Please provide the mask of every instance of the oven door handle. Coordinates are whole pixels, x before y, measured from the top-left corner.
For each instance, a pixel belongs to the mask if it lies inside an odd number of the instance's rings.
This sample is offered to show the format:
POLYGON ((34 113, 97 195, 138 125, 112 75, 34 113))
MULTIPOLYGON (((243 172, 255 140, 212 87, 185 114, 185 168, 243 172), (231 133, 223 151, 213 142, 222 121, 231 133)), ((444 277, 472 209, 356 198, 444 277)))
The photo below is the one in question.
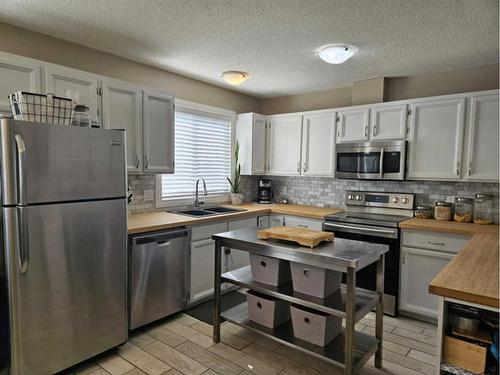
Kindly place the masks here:
POLYGON ((380 153, 379 169, 380 179, 383 179, 383 175, 384 161, 384 151, 385 153, 384 147, 382 147, 380 153))
POLYGON ((356 230, 373 233, 387 234, 391 235, 395 237, 397 236, 397 230, 387 229, 372 228, 357 226, 346 225, 342 224, 332 223, 325 223, 324 226, 331 229, 340 228, 352 230, 356 230))

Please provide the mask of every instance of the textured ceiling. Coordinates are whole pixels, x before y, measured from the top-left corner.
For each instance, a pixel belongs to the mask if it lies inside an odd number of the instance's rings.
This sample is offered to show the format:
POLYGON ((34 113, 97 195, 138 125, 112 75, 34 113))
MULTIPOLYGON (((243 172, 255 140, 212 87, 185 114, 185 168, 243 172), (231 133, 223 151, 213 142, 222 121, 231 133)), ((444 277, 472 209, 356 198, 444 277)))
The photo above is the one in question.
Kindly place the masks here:
POLYGON ((221 72, 227 70, 243 70, 251 73, 251 78, 235 90, 261 97, 268 97, 324 90, 352 85, 352 81, 383 76, 399 76, 459 69, 498 62, 498 0, 214 0, 1 0, 0 5, 0 21, 47 34, 222 86, 227 86, 219 77, 221 72), (352 59, 341 65, 328 65, 317 57, 318 48, 333 43, 345 43, 357 46, 360 50, 352 59))

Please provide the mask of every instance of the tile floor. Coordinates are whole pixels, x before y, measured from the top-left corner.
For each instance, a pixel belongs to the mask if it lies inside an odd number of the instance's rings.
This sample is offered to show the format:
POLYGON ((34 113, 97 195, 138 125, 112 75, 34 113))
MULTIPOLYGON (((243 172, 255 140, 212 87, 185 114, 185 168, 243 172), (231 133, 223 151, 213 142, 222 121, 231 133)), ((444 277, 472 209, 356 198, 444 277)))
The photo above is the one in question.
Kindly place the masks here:
MULTIPOLYGON (((157 323, 131 335, 129 342, 117 349, 96 358, 66 373, 73 375, 144 375, 199 375, 248 375, 252 374, 267 375, 331 375, 342 374, 341 369, 308 355, 275 342, 256 333, 228 322, 223 323, 221 327, 222 343, 214 344, 211 338, 212 326, 182 313, 174 317, 157 323)), ((381 375, 386 374, 409 375, 434 374, 435 356, 436 327, 430 324, 402 317, 384 317, 384 369, 380 370, 373 368, 373 357, 363 369, 361 375, 381 375)), ((357 330, 374 334, 375 316, 372 312, 355 326, 357 330)))

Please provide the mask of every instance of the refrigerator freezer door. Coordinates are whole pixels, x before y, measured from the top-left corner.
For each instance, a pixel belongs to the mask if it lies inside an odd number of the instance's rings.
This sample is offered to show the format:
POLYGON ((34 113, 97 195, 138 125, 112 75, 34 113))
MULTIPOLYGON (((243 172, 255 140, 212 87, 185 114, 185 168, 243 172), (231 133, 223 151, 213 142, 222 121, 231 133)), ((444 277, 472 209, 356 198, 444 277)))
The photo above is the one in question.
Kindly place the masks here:
POLYGON ((1 148, 2 192, 3 205, 34 204, 67 201, 92 200, 105 198, 124 197, 126 193, 126 186, 124 140, 124 131, 52 125, 10 120, 1 120, 0 131, 1 148), (20 190, 20 182, 24 182, 24 192, 20 190), (22 192, 26 201, 21 204, 22 192))
POLYGON ((3 207, 5 247, 11 323, 11 374, 52 374, 127 341, 127 303, 126 204, 124 198, 94 202, 63 203, 52 205, 27 206, 28 227, 29 261, 26 274, 21 274, 19 258, 18 207, 3 207))

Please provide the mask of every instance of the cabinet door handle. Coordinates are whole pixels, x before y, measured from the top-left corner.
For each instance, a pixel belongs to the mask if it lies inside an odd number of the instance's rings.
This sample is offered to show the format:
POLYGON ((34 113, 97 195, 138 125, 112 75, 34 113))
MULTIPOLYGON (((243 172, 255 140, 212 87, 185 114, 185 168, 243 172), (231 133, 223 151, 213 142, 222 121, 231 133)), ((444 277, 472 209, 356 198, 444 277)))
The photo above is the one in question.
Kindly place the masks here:
POLYGON ((309 228, 309 226, 307 225, 299 224, 296 226, 303 228, 309 228))
POLYGON ((368 138, 368 127, 369 126, 365 125, 364 132, 365 138, 368 138))
POLYGON ((472 161, 470 161, 468 167, 468 176, 471 176, 472 174, 472 161))
POLYGON ((139 168, 140 160, 137 154, 136 155, 136 169, 137 169, 139 168))
POLYGON ((430 245, 439 246, 445 246, 446 244, 442 242, 438 242, 428 241, 429 246, 430 245))
POLYGON ((457 161, 456 168, 456 175, 459 176, 460 176, 460 161, 457 161))
POLYGON ((374 125, 373 128, 373 137, 375 137, 377 133, 377 125, 374 125))
POLYGON ((304 173, 307 172, 307 162, 304 162, 304 166, 303 169, 304 173))
POLYGON ((301 173, 300 172, 300 161, 297 165, 297 172, 301 173))
POLYGON ((145 156, 145 163, 144 168, 147 169, 149 164, 149 162, 147 156, 145 156))

